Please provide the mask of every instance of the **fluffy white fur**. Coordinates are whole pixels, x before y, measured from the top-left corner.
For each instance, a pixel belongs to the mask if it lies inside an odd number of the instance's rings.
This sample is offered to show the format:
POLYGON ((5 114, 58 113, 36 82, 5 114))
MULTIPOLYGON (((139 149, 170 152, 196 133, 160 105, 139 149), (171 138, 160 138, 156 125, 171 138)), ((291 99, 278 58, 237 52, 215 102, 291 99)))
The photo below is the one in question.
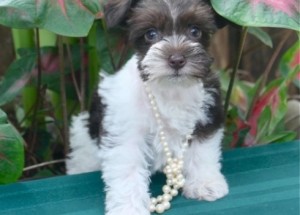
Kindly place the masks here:
MULTIPOLYGON (((107 105, 103 122, 104 128, 107 133, 101 140, 100 148, 88 135, 87 120, 89 114, 85 113, 73 118, 71 130, 71 149, 70 158, 67 162, 68 174, 72 174, 97 170, 101 169, 106 186, 106 207, 107 215, 149 215, 148 207, 150 198, 148 187, 150 174, 161 169, 165 162, 165 158, 158 136, 158 130, 137 66, 137 57, 133 56, 131 60, 115 75, 104 78, 100 84, 98 92, 102 98, 102 102, 107 105)), ((149 84, 156 98, 157 104, 162 116, 171 150, 176 155, 180 155, 182 141, 186 134, 192 133, 197 119, 207 123, 210 119, 206 116, 204 102, 214 104, 214 100, 208 91, 199 80, 197 81, 183 78, 179 80, 150 81, 149 84)), ((195 139, 186 152, 184 172, 186 179, 186 183, 182 193, 189 198, 212 201, 222 197, 228 193, 228 186, 223 176, 220 172, 220 145, 223 134, 222 127, 210 137, 197 144, 195 139)))

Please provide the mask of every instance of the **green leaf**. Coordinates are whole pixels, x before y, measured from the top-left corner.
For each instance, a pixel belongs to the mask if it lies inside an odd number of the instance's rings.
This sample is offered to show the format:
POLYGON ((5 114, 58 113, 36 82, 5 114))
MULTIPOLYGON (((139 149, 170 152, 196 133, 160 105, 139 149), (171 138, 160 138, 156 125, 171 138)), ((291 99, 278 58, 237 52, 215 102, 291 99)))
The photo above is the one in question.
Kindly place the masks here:
POLYGON ((5 184, 14 182, 18 180, 22 173, 24 165, 24 141, 20 135, 12 125, 4 121, 5 117, 5 113, 0 109, 0 120, 1 118, 0 125, 0 184, 5 184))
POLYGON ((254 36, 258 39, 264 44, 271 48, 273 48, 273 44, 272 39, 269 34, 260 28, 258 27, 249 27, 248 29, 248 33, 252 34, 254 36))
POLYGON ((101 1, 97 0, 24 0, 20 1, 12 0, 6 0, 4 1, 0 1, 0 24, 15 28, 39 28, 46 29, 57 34, 68 36, 81 37, 87 35, 95 19, 102 17, 102 12, 101 1))
POLYGON ((280 61, 279 67, 280 69, 280 73, 285 77, 287 77, 291 71, 296 70, 295 72, 298 73, 294 76, 296 76, 293 81, 294 84, 299 88, 300 88, 300 66, 299 68, 300 62, 300 42, 298 41, 293 45, 285 52, 280 61))
POLYGON ((269 131, 268 129, 270 124, 270 120, 272 116, 272 112, 270 107, 268 106, 266 106, 260 115, 259 119, 258 120, 257 130, 256 141, 257 143, 261 143, 261 138, 265 136, 269 133, 269 131))
POLYGON ((296 136, 296 133, 291 131, 285 131, 285 132, 270 134, 272 135, 268 135, 262 138, 260 144, 265 144, 278 142, 286 142, 290 141, 295 140, 296 136))
POLYGON ((211 0, 212 5, 216 12, 222 16, 235 23, 242 26, 265 27, 275 27, 292 29, 298 31, 299 31, 299 12, 294 8, 297 8, 297 0, 275 0, 277 1, 265 0, 211 0))
POLYGON ((0 106, 1 106, 13 100, 21 91, 26 84, 30 79, 32 75, 32 72, 36 64, 36 55, 34 54, 30 54, 28 55, 23 57, 13 62, 8 69, 5 74, 3 79, 0 83, 0 106))

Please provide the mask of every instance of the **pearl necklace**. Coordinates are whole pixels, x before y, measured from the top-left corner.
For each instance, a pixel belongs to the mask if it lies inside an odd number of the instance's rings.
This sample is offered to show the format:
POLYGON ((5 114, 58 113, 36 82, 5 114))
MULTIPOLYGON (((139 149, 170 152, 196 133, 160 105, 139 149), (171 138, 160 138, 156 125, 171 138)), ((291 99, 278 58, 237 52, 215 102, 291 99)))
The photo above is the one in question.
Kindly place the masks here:
POLYGON ((166 140, 165 132, 163 129, 163 125, 160 113, 157 106, 155 98, 147 84, 148 83, 144 83, 146 92, 148 96, 150 104, 154 114, 156 122, 159 127, 159 133, 160 141, 163 147, 163 150, 165 154, 167 163, 163 171, 167 179, 166 184, 162 188, 163 194, 156 197, 151 198, 150 206, 149 208, 150 212, 162 213, 167 210, 170 209, 171 205, 170 200, 171 202, 172 198, 178 195, 178 191, 184 186, 185 180, 184 176, 182 171, 184 162, 183 159, 183 154, 188 146, 192 138, 192 135, 186 135, 185 141, 182 145, 182 155, 178 158, 173 157, 168 144, 166 140))

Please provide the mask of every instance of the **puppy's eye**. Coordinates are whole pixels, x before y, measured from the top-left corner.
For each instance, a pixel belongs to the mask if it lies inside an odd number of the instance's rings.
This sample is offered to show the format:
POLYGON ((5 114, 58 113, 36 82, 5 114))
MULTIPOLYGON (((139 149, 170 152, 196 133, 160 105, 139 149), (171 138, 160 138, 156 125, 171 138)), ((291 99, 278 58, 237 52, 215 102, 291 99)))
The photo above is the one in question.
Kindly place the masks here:
POLYGON ((200 29, 196 26, 194 26, 194 25, 190 27, 189 30, 189 36, 193 39, 200 39, 202 35, 202 33, 200 29))
POLYGON ((156 29, 152 28, 153 29, 149 29, 145 34, 145 37, 146 41, 152 43, 158 41, 159 37, 159 33, 156 29))

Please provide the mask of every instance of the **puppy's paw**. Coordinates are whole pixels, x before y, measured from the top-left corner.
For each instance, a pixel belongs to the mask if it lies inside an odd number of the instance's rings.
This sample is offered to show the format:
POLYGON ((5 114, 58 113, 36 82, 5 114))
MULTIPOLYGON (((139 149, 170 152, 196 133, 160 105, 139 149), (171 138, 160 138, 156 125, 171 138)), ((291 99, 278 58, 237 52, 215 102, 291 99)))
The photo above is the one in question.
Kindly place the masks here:
POLYGON ((227 195, 229 191, 227 183, 224 177, 221 173, 209 177, 193 181, 187 181, 183 189, 183 194, 185 197, 194 199, 210 201, 214 201, 227 195))

